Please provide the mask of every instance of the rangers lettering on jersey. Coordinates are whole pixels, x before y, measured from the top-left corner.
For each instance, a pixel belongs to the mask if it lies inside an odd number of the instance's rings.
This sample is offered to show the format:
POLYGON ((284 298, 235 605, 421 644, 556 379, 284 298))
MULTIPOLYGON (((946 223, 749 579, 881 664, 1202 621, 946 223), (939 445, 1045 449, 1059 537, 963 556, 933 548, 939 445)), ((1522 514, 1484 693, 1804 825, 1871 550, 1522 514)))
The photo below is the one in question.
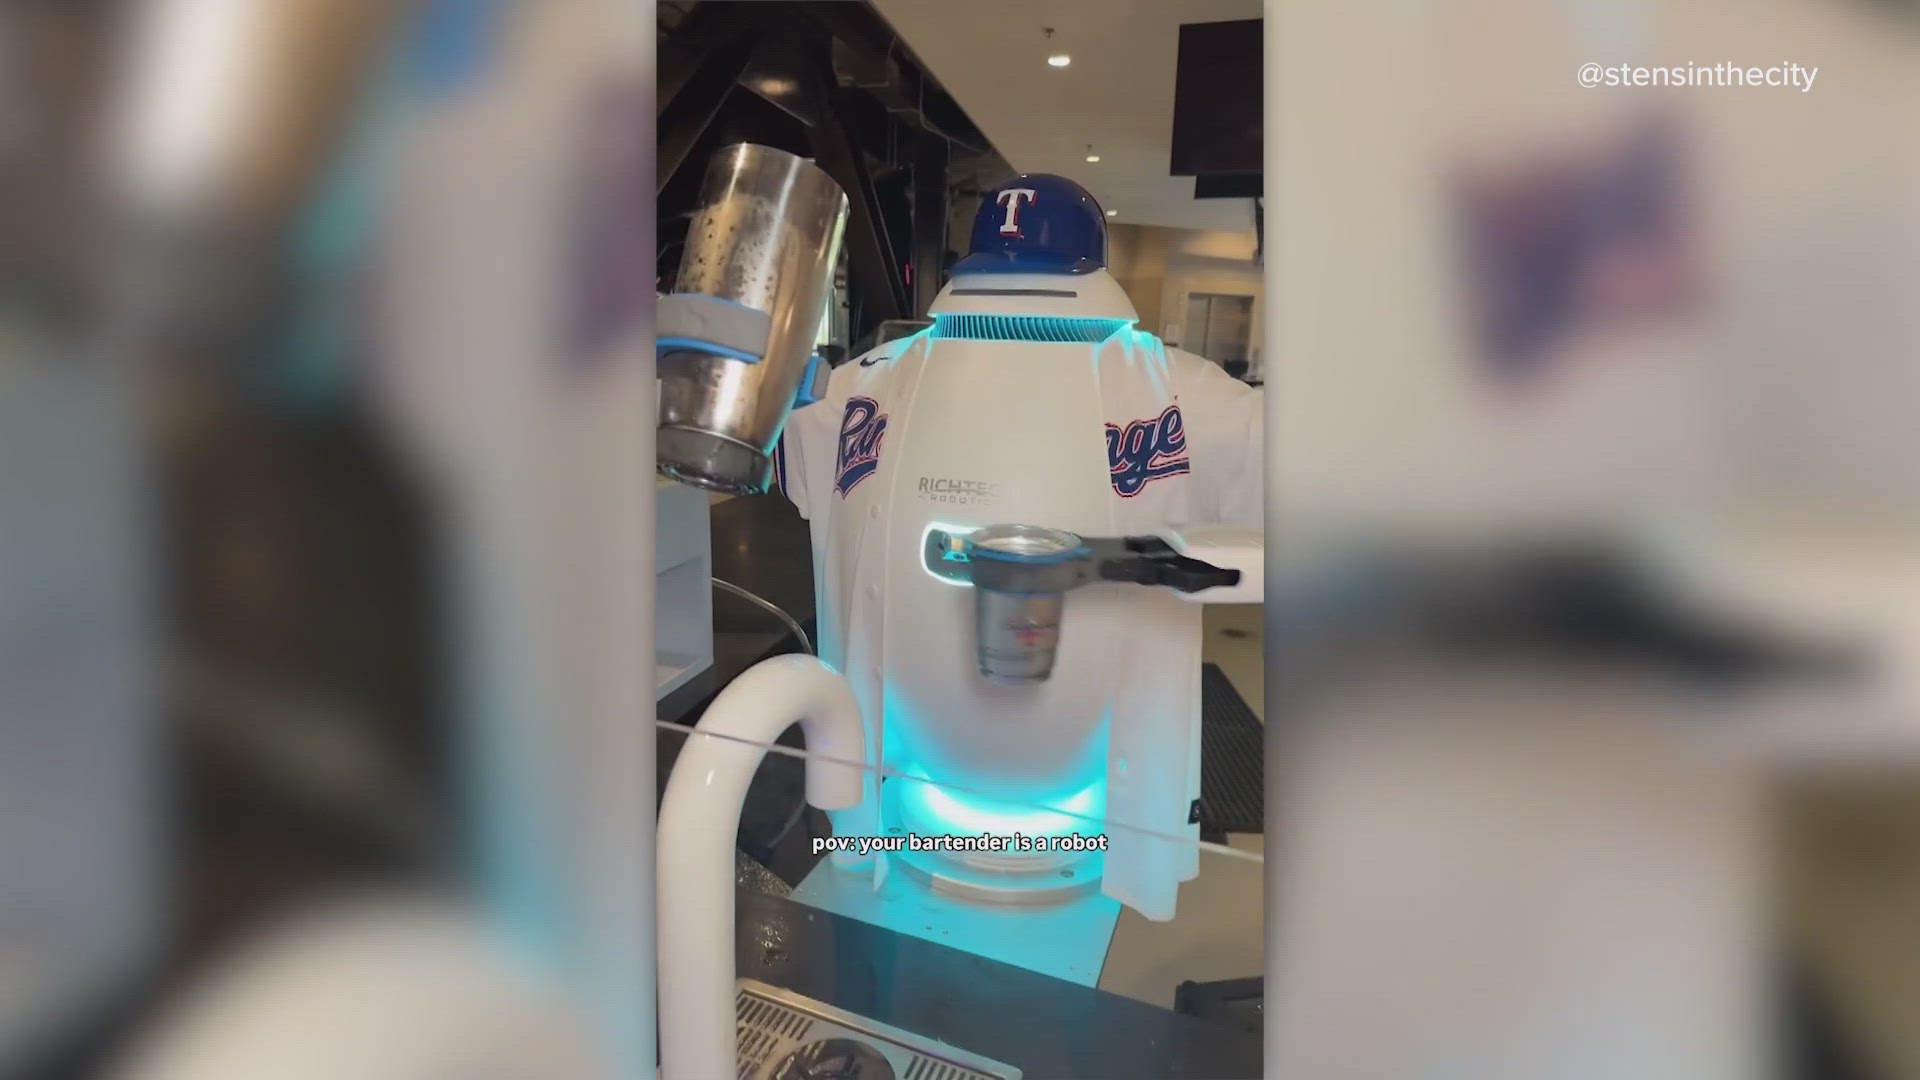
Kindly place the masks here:
POLYGON ((1125 498, 1135 497, 1151 481, 1190 473, 1190 463, 1186 453, 1183 417, 1177 405, 1171 405, 1154 418, 1131 421, 1123 427, 1109 423, 1105 428, 1111 482, 1116 493, 1125 498))
POLYGON ((844 497, 863 480, 877 470, 881 444, 887 424, 887 416, 879 412, 879 404, 872 398, 857 396, 849 398, 840 428, 836 461, 836 477, 834 488, 844 497))

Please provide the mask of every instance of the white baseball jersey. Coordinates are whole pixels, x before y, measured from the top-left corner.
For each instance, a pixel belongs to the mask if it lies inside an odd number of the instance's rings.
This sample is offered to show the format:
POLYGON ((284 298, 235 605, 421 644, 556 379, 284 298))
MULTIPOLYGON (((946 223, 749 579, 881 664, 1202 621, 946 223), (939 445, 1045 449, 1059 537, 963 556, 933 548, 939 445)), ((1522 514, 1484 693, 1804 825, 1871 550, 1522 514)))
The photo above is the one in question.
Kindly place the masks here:
MULTIPOLYGON (((886 344, 834 370, 824 399, 791 415, 776 454, 777 483, 811 524, 821 658, 847 676, 867 718, 870 760, 895 769, 930 760, 977 783, 985 776, 1006 800, 1042 799, 1048 779, 1104 768, 1109 843, 1104 891, 1153 919, 1171 918, 1178 884, 1198 872, 1198 848, 1171 838, 1195 836, 1188 809, 1199 793, 1200 609, 1165 590, 1098 584, 1072 593, 1056 676, 1016 699, 988 698, 971 671, 971 608, 914 567, 922 527, 935 520, 968 527, 1008 522, 1061 528, 1089 536, 1139 535, 1185 525, 1220 524, 1257 528, 1262 520, 1263 396, 1208 361, 1131 330, 1087 348, 1088 364, 992 342, 947 343, 923 334, 886 344), (887 710, 923 721, 919 747, 890 719, 887 710)), ((881 832, 881 799, 871 796, 857 810, 836 816, 836 830, 857 836, 881 832)))
MULTIPOLYGON (((1223 525, 1258 529, 1264 527, 1264 393, 1227 374, 1221 366, 1177 347, 1163 345, 1174 398, 1180 407, 1191 468, 1188 523, 1223 525)), ((883 376, 873 370, 898 356, 915 338, 890 341, 833 370, 824 399, 792 413, 776 452, 778 487, 806 519, 814 521, 832 505, 812 493, 832 494, 839 424, 850 396, 875 394, 883 376)))

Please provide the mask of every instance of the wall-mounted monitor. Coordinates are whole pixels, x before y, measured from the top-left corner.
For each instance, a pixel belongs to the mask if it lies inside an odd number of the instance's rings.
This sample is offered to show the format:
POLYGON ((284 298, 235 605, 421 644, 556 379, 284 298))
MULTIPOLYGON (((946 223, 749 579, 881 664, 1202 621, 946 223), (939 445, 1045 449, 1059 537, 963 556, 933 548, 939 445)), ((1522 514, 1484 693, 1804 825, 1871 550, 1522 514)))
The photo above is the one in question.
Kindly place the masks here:
POLYGON ((1170 175, 1204 177, 1222 174, 1259 174, 1263 167, 1263 27, 1261 19, 1184 24, 1179 33, 1170 171, 1170 175))

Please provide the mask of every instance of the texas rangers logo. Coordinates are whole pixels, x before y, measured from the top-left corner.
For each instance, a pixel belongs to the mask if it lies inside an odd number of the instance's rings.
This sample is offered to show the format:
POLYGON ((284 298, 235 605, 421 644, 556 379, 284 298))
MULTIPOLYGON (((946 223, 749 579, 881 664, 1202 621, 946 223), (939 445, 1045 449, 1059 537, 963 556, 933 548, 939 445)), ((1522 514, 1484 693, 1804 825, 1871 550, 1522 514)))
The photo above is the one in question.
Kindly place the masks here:
POLYGON ((1121 497, 1130 498, 1138 494, 1153 480, 1190 473, 1182 414, 1177 405, 1171 405, 1155 418, 1130 421, 1123 427, 1108 423, 1105 429, 1112 487, 1121 497))
POLYGON ((1036 189, 1020 188, 1009 188, 999 192, 995 200, 1007 210, 999 231, 1000 235, 1018 238, 1022 236, 1018 221, 1023 202, 1027 205, 1031 205, 1037 197, 1036 189))
POLYGON ((887 416, 879 412, 879 404, 873 399, 861 396, 849 398, 840 429, 836 462, 835 490, 844 497, 863 480, 877 470, 881 443, 887 426, 887 416))

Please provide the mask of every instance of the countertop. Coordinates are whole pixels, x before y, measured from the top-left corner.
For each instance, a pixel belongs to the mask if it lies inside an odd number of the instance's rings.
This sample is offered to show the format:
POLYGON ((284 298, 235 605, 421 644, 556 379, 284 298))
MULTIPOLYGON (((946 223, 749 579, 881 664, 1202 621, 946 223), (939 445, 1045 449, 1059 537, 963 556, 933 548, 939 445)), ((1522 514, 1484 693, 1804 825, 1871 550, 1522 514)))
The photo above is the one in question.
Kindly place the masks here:
POLYGON ((854 1013, 1019 1067, 1028 1080, 1111 1080, 1116 1077, 1233 1080, 1262 1076, 1262 1037, 1223 1024, 1201 1020, 832 914, 790 900, 742 890, 737 893, 737 974, 794 991, 854 1013))

